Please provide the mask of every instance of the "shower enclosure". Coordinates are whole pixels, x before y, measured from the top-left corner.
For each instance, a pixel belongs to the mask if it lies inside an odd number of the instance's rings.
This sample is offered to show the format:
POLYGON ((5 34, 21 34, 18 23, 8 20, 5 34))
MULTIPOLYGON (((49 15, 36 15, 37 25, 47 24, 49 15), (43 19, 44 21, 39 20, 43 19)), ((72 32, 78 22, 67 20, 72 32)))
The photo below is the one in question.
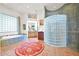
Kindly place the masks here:
POLYGON ((67 35, 66 30, 67 30, 66 27, 66 15, 51 15, 53 16, 48 16, 45 20, 44 26, 45 28, 44 38, 44 42, 47 44, 52 45, 56 47, 66 47, 67 41, 66 39, 67 37, 66 33, 67 35))

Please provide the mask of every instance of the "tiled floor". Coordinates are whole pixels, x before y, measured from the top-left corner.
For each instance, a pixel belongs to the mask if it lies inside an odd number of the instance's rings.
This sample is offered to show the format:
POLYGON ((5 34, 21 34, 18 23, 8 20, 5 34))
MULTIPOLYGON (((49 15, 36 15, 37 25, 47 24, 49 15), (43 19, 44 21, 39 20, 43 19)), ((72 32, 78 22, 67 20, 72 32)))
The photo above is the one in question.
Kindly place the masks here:
MULTIPOLYGON (((42 53, 41 53, 37 56, 79 56, 79 52, 76 52, 68 48, 59 48, 55 47, 45 44, 44 43, 45 47, 42 53)), ((20 43, 16 43, 16 44, 4 47, 1 48, 2 52, 1 50, 2 53, 0 54, 3 56, 16 56, 15 53, 15 49, 18 45, 22 43, 21 41, 20 43)))
POLYGON ((1 55, 1 46, 0 48, 0 57, 1 55))

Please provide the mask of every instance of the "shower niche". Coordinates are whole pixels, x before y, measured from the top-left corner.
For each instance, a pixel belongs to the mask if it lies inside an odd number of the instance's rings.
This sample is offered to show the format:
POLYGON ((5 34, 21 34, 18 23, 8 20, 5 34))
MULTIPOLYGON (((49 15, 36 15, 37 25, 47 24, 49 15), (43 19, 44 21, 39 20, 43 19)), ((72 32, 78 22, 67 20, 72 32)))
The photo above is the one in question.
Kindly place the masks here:
POLYGON ((44 26, 45 28, 44 38, 44 42, 47 44, 52 45, 56 47, 66 47, 66 43, 67 45, 66 40, 66 36, 67 38, 66 33, 67 35, 66 30, 66 15, 51 15, 53 16, 48 16, 45 20, 44 26))

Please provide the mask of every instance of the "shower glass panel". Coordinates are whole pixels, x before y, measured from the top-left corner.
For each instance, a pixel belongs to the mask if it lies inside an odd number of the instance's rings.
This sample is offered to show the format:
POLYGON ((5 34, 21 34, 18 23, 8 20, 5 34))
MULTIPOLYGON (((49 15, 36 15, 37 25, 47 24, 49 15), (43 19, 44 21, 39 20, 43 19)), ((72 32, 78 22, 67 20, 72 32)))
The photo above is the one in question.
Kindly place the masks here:
POLYGON ((45 29, 44 38, 44 42, 51 45, 59 47, 66 47, 66 36, 67 38, 66 33, 66 15, 54 15, 47 17, 45 20, 45 24, 44 25, 45 29))

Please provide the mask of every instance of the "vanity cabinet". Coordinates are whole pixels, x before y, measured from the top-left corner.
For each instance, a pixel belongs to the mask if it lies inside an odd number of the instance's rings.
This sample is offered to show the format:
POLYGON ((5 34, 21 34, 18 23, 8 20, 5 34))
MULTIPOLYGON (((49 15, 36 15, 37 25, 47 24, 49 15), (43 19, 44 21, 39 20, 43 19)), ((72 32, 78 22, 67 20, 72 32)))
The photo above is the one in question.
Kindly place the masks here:
POLYGON ((44 40, 44 32, 38 32, 38 40, 44 40))

